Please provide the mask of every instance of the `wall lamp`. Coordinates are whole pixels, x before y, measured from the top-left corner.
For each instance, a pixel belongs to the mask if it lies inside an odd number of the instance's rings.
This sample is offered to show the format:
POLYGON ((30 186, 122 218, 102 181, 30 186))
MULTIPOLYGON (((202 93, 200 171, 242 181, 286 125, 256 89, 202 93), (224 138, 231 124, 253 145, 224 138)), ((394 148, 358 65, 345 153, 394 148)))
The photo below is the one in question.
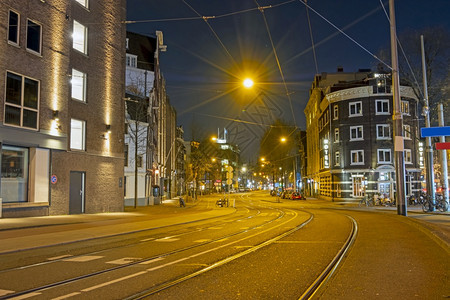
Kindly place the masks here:
POLYGON ((109 135, 111 132, 111 125, 107 124, 106 127, 106 131, 109 135))
POLYGON ((58 110, 54 110, 52 116, 53 114, 53 120, 58 121, 59 121, 59 112, 58 110))

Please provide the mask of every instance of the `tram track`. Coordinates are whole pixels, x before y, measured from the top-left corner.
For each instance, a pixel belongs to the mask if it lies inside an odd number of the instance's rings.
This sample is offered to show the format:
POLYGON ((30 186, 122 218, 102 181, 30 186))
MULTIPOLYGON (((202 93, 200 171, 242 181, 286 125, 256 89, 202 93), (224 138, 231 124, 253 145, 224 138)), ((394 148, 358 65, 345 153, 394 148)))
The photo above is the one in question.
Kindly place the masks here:
MULTIPOLYGON (((270 209, 278 211, 278 216, 270 219, 260 224, 238 231, 226 235, 222 235, 210 240, 174 250, 131 262, 126 264, 113 267, 70 278, 36 287, 3 296, 0 296, 0 299, 7 299, 13 297, 21 297, 40 292, 60 286, 65 285, 100 275, 135 266, 136 265, 157 260, 162 258, 166 258, 172 255, 178 254, 195 248, 207 246, 207 245, 239 235, 253 230, 262 228, 272 223, 285 217, 285 211, 275 208, 270 209)), ((43 263, 7 270, 3 270, 2 272, 18 270, 25 268, 30 268, 34 266, 38 267, 43 265, 43 263)), ((255 217, 261 213, 259 209, 256 209, 257 213, 253 215, 234 220, 234 221, 247 219, 255 217)), ((237 243, 237 240, 224 246, 216 247, 216 250, 230 245, 231 244, 237 243)), ((256 233, 248 237, 244 237, 238 241, 244 240, 261 233, 256 233)), ((210 225, 206 226, 201 230, 206 230, 212 226, 218 226, 217 225, 210 225)), ((85 253, 83 255, 100 253, 100 251, 85 253)), ((270 230, 281 225, 277 225, 265 230, 270 230)), ((121 246, 123 247, 129 247, 133 245, 121 246)), ((55 262, 62 261, 62 259, 54 261, 55 262)), ((224 224, 231 221, 223 222, 224 224)), ((268 209, 268 206, 263 208, 268 209)), ((109 250, 101 250, 104 251, 111 251, 109 250)))

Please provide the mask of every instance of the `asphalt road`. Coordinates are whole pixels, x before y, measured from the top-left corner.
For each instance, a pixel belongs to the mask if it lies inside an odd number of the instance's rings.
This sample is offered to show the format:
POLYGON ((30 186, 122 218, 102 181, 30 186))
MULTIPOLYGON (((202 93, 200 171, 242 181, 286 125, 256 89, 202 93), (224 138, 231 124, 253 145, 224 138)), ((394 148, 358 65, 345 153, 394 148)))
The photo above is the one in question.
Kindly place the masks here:
POLYGON ((164 299, 298 299, 310 286, 343 248, 354 231, 356 237, 334 272, 312 297, 323 299, 437 299, 450 297, 449 280, 449 247, 444 234, 448 228, 448 215, 425 222, 419 218, 398 216, 392 211, 362 209, 336 205, 315 199, 277 201, 263 192, 234 195, 237 207, 220 208, 214 205, 219 196, 205 197, 195 204, 189 203, 187 209, 168 204, 122 215, 94 216, 71 216, 67 218, 29 219, 20 224, 7 220, 0 220, 0 298, 20 297, 34 299, 133 299, 137 298, 164 299))

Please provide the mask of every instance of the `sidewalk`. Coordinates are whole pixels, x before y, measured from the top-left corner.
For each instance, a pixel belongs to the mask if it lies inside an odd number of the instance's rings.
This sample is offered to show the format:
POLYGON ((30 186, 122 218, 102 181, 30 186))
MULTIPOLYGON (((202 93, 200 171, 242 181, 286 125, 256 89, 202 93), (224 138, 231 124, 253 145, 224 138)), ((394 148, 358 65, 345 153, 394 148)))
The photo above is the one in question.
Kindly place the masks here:
POLYGON ((166 200, 160 205, 132 208, 134 207, 126 207, 125 212, 73 215, 20 218, 12 218, 0 219, 0 254, 4 253, 54 245, 58 245, 108 236, 114 236, 154 228, 159 228, 176 224, 187 223, 203 219, 207 219, 234 213, 236 209, 230 208, 219 208, 215 207, 213 198, 205 197, 195 203, 186 202, 186 207, 179 207, 178 199, 166 200))

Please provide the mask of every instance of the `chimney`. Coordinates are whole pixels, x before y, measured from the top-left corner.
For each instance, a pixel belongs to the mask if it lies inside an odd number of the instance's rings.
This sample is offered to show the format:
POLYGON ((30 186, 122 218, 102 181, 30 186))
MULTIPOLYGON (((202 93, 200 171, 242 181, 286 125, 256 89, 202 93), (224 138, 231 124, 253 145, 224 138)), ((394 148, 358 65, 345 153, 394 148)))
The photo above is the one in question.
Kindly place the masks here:
POLYGON ((345 69, 341 66, 338 66, 337 68, 337 72, 343 72, 344 70, 345 69))

